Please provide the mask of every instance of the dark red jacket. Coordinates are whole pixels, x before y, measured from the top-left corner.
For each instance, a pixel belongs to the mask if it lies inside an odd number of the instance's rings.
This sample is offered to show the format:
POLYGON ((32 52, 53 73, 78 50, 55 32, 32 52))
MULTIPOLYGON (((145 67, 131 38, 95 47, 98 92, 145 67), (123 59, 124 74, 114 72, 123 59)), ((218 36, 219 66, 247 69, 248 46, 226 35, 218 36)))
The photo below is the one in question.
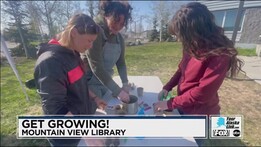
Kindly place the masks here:
POLYGON ((163 88, 168 91, 171 91, 174 86, 178 85, 177 92, 177 97, 170 99, 167 103, 169 109, 175 109, 177 108, 184 112, 184 114, 220 114, 219 97, 217 92, 223 81, 229 68, 230 62, 230 57, 224 55, 216 56, 212 56, 206 59, 198 60, 194 57, 190 57, 188 54, 184 54, 182 60, 179 65, 179 67, 177 71, 170 80, 163 88))

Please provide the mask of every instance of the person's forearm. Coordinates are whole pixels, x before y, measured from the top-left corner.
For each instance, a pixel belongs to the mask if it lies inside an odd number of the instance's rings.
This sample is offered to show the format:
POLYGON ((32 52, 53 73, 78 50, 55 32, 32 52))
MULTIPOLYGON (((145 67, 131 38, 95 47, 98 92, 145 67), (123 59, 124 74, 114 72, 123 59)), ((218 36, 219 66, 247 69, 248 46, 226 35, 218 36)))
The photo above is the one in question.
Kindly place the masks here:
POLYGON ((127 72, 127 68, 125 60, 125 45, 124 40, 120 34, 120 39, 121 43, 120 41, 121 47, 121 54, 117 62, 116 63, 118 72, 120 77, 122 81, 122 83, 128 83, 127 72))
POLYGON ((166 91, 171 91, 173 88, 174 87, 177 85, 181 76, 181 72, 182 71, 178 70, 169 81, 166 85, 164 85, 163 89, 168 90, 166 91))
POLYGON ((126 64, 125 66, 119 67, 117 67, 118 72, 121 79, 122 83, 127 83, 128 85, 127 71, 126 64))

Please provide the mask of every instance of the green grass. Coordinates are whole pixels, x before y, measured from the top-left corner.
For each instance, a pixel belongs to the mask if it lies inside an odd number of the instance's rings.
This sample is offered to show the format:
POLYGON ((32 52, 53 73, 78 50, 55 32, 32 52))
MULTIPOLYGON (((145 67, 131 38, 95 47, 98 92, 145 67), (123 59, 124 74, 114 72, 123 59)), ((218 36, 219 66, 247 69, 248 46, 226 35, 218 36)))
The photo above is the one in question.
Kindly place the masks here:
POLYGON ((32 42, 29 44, 36 46, 40 44, 40 42, 38 41, 34 41, 36 42, 32 42))
MULTIPOLYGON (((1 146, 45 146, 49 144, 46 140, 32 139, 22 139, 20 140, 16 139, 17 119, 17 115, 40 115, 42 114, 40 98, 36 93, 36 91, 34 90, 27 89, 27 92, 30 98, 30 101, 26 101, 26 99, 18 82, 12 70, 9 65, 2 65, 1 68, 1 146)), ((176 70, 179 62, 181 58, 181 45, 177 43, 151 43, 140 46, 127 47, 126 52, 126 60, 128 71, 128 75, 132 76, 139 75, 145 75, 149 76, 154 75, 159 76, 163 84, 169 80, 176 70)), ((23 82, 33 77, 33 72, 35 60, 23 59, 16 59, 17 63, 16 65, 23 82)), ((228 145, 237 146, 241 146, 245 144, 239 140, 218 140, 214 141, 205 143, 208 145, 219 145, 224 146, 228 145)), ((257 134, 252 134, 245 129, 245 138, 255 138, 257 134)), ((227 112, 223 109, 224 114, 236 114, 238 110, 230 110, 234 112, 227 112)), ((257 140, 249 143, 250 146, 260 144, 257 140)), ((241 55, 241 48, 239 51, 241 55)))
MULTIPOLYGON (((27 93, 31 101, 27 101, 25 96, 20 85, 11 68, 9 65, 6 64, 1 66, 1 146, 31 146, 48 145, 47 140, 27 140, 23 139, 19 140, 16 139, 17 119, 17 115, 42 115, 41 108, 41 104, 40 97, 36 94, 35 90, 31 90, 27 89, 27 93)), ((23 83, 27 80, 33 78, 33 72, 35 60, 29 60, 24 59, 19 61, 16 65, 18 71, 23 83)))
POLYGON ((239 55, 244 56, 257 56, 256 51, 253 47, 253 49, 247 49, 237 48, 239 55))
POLYGON ((181 44, 173 43, 161 43, 157 44, 155 43, 151 43, 143 46, 139 46, 129 47, 126 52, 126 62, 128 70, 128 74, 131 75, 160 75, 160 77, 163 83, 167 82, 167 81, 172 75, 176 70, 182 54, 181 49, 181 44), (164 74, 159 74, 162 73, 164 74))

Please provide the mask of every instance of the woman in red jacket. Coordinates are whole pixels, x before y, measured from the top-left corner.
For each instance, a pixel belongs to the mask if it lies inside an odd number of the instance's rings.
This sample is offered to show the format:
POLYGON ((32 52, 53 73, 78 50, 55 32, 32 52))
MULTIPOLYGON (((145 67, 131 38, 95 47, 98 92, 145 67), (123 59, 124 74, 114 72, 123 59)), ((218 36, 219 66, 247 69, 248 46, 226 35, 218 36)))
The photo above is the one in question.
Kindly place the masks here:
POLYGON ((172 88, 178 85, 177 90, 177 96, 167 101, 161 101, 154 104, 154 108, 157 110, 178 109, 181 114, 204 114, 208 115, 213 114, 220 114, 219 97, 217 92, 226 76, 232 77, 236 75, 241 69, 242 62, 236 57, 238 53, 234 46, 233 42, 228 39, 224 34, 223 29, 216 25, 213 14, 209 11, 205 5, 195 2, 193 2, 181 7, 174 16, 169 26, 169 31, 174 35, 182 42, 183 50, 183 57, 176 72, 159 94, 159 97, 166 96, 168 92, 172 90, 172 88))
MULTIPOLYGON (((233 42, 228 39, 224 34, 223 29, 216 25, 213 14, 208 10, 206 6, 196 2, 193 2, 181 7, 174 16, 169 27, 169 31, 174 35, 182 42, 183 50, 183 57, 176 72, 159 94, 159 99, 163 96, 167 96, 168 92, 172 90, 172 88, 178 85, 177 90, 177 96, 166 101, 161 101, 154 104, 155 111, 164 110, 168 109, 169 110, 177 109, 182 114, 204 114, 208 115, 213 114, 220 114, 220 110, 218 92, 217 92, 223 81, 226 76, 232 77, 236 75, 241 69, 242 62, 236 57, 237 51, 234 46, 233 42)), ((202 146, 205 140, 206 139, 195 139, 199 147, 202 146)))

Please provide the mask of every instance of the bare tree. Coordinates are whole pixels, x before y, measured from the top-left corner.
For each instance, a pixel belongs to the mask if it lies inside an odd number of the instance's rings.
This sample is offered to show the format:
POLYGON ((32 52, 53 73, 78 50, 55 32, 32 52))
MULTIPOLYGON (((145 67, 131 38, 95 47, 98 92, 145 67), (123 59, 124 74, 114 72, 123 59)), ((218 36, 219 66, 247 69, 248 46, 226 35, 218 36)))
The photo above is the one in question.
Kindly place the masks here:
POLYGON ((157 16, 158 15, 154 14, 153 21, 152 25, 153 23, 153 28, 151 33, 150 36, 150 41, 156 41, 158 38, 158 33, 157 29, 156 29, 158 25, 157 16))
POLYGON ((70 19, 73 14, 74 10, 73 2, 74 3, 73 1, 65 1, 65 7, 66 5, 65 10, 65 14, 64 14, 66 17, 67 21, 70 19))
POLYGON ((78 13, 78 11, 81 11, 80 4, 80 2, 78 1, 64 1, 58 4, 61 6, 56 10, 59 10, 55 12, 60 13, 58 14, 62 16, 60 17, 64 17, 66 18, 66 22, 76 13, 78 13))
POLYGON ((190 2, 191 1, 172 1, 172 3, 171 1, 169 5, 170 7, 170 12, 169 10, 170 18, 170 19, 174 16, 177 11, 181 8, 181 6, 186 4, 190 2))
POLYGON ((73 8, 74 10, 72 3, 72 1, 59 1, 59 7, 57 7, 54 11, 54 17, 56 18, 54 22, 53 23, 53 27, 55 31, 55 33, 57 33, 64 29, 64 28, 66 25, 66 24, 70 18, 73 14, 73 8))
MULTIPOLYGON (((140 28, 139 23, 140 25, 139 21, 140 23, 140 17, 139 13, 140 11, 137 7, 133 7, 132 14, 132 19, 129 23, 129 28, 128 26, 129 32, 132 32, 133 30, 134 34, 134 38, 137 38, 137 33, 140 31, 139 26, 140 28)), ((134 2, 130 1, 130 5, 133 5, 133 3, 134 2)))
POLYGON ((74 14, 83 13, 84 11, 85 10, 80 7, 82 6, 80 6, 82 1, 76 1, 78 2, 74 2, 73 4, 74 10, 75 8, 74 14))
POLYGON ((53 36, 57 33, 64 29, 65 26, 68 21, 75 13, 79 13, 83 11, 80 7, 80 2, 78 1, 31 1, 29 2, 28 3, 28 11, 30 11, 32 17, 37 21, 33 21, 39 26, 40 33, 43 34, 43 30, 47 30, 50 38, 51 37, 53 36))
POLYGON ((41 18, 42 22, 47 25, 49 33, 49 36, 53 36, 54 35, 56 31, 54 29, 54 23, 55 19, 54 18, 55 12, 57 9, 59 5, 58 3, 60 2, 56 1, 36 1, 36 3, 35 3, 42 17, 41 18))
POLYGON ((163 26, 167 24, 168 20, 169 22, 171 8, 169 2, 160 1, 158 2, 154 2, 153 10, 154 12, 157 16, 159 24, 160 36, 160 43, 162 40, 162 34, 163 26))
POLYGON ((4 6, 3 1, 1 1, 1 34, 2 34, 4 29, 7 27, 8 15, 4 10, 5 9, 2 9, 3 4, 4 6))
POLYGON ((22 32, 23 22, 23 21, 27 16, 26 12, 25 12, 23 7, 24 5, 23 1, 4 1, 3 3, 5 6, 3 10, 5 12, 11 16, 12 17, 11 19, 15 21, 14 24, 16 27, 19 33, 21 40, 21 42, 25 51, 25 54, 28 59, 29 57, 28 48, 27 48, 25 40, 22 32))
POLYGON ((43 41, 43 30, 41 20, 41 16, 39 10, 36 5, 35 2, 36 1, 27 1, 26 4, 27 13, 28 13, 30 17, 30 21, 33 29, 37 32, 34 32, 41 35, 41 41, 43 41))
POLYGON ((99 4, 98 3, 97 1, 86 1, 87 10, 91 18, 95 18, 94 17, 98 12, 98 7, 95 7, 99 4))
POLYGON ((61 1, 60 3, 59 1, 59 6, 61 7, 57 7, 55 10, 55 17, 57 18, 55 22, 54 23, 54 27, 58 29, 56 32, 59 32, 64 29, 64 28, 67 24, 67 23, 69 20, 74 14, 82 12, 82 11, 79 6, 80 6, 81 1, 80 3, 80 1, 61 1))
POLYGON ((163 33, 167 33, 166 30, 167 24, 168 26, 169 21, 176 12, 180 7, 180 6, 189 2, 185 1, 183 2, 181 1, 156 1, 153 3, 153 7, 152 9, 157 16, 159 25, 160 35, 160 41, 162 41, 162 36, 168 36, 167 34, 162 35, 164 29, 166 31, 163 33))

